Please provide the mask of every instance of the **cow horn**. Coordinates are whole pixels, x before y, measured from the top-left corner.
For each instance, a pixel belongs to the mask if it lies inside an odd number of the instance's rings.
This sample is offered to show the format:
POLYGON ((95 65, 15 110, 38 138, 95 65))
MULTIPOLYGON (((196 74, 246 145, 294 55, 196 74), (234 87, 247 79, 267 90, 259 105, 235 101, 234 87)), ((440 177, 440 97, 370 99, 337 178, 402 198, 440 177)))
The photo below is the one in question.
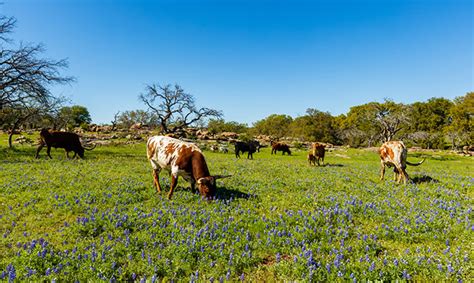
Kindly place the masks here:
POLYGON ((92 150, 98 145, 94 144, 93 145, 92 147, 87 147, 83 146, 84 149, 88 150, 92 150))
POLYGON ((231 177, 233 175, 216 175, 212 177, 214 177, 214 179, 219 179, 231 177))
POLYGON ((423 160, 417 163, 411 163, 407 161, 405 162, 409 165, 414 166, 418 166, 422 164, 425 160, 427 158, 423 158, 423 160))

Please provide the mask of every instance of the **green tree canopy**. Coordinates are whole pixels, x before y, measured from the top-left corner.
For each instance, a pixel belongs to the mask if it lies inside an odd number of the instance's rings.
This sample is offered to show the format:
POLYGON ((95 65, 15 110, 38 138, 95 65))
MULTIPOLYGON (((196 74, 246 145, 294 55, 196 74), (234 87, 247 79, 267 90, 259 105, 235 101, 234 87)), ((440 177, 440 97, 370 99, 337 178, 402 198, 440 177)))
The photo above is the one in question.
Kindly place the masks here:
POLYGON ((225 122, 225 120, 223 119, 210 119, 207 126, 208 130, 213 134, 225 132, 243 133, 247 132, 248 128, 247 124, 241 123, 234 121, 225 122))
POLYGON ((450 108, 449 113, 449 124, 445 127, 445 131, 450 138, 454 148, 458 145, 472 145, 474 141, 474 92, 468 92, 465 96, 454 99, 454 105, 450 108))
POLYGON ((59 111, 59 118, 67 128, 77 127, 86 124, 90 124, 92 120, 89 112, 87 108, 83 106, 77 105, 75 105, 70 107, 66 106, 67 107, 62 107, 59 111))
POLYGON ((324 112, 314 109, 310 108, 306 110, 307 115, 295 118, 290 126, 290 132, 292 136, 305 140, 314 141, 318 141, 332 143, 338 143, 337 135, 337 131, 334 117, 328 112, 324 112))
POLYGON ((280 138, 289 135, 289 127, 293 120, 291 116, 279 114, 273 114, 265 118, 254 123, 254 131, 256 134, 260 134, 272 136, 276 138, 280 138))

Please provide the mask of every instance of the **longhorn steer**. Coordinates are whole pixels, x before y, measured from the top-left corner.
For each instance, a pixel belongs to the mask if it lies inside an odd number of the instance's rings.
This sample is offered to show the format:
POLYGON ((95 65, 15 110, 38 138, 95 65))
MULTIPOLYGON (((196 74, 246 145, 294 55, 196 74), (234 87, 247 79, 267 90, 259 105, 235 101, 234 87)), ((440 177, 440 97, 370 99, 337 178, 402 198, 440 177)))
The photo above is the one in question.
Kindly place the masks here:
POLYGON ((69 132, 51 131, 46 130, 48 129, 42 129, 40 133, 40 143, 37 149, 36 153, 35 158, 39 158, 39 153, 44 146, 47 146, 47 153, 48 157, 52 159, 50 153, 51 147, 58 148, 64 148, 66 153, 66 157, 69 158, 69 152, 71 151, 75 152, 73 158, 76 157, 76 153, 79 157, 84 158, 84 149, 91 150, 96 147, 88 148, 83 147, 77 134, 69 132))
POLYGON ((426 160, 424 159, 417 163, 411 163, 407 161, 407 149, 402 141, 388 141, 383 144, 379 149, 379 153, 381 160, 381 175, 380 179, 384 180, 385 166, 394 167, 394 180, 398 183, 403 180, 404 185, 409 178, 406 169, 406 165, 417 166, 422 164, 426 160))
POLYGON ((211 176, 209 172, 207 164, 201 151, 195 144, 164 136, 153 136, 148 139, 147 144, 147 156, 153 169, 153 173, 154 184, 158 192, 161 192, 161 187, 159 181, 159 173, 163 168, 171 172, 171 187, 167 197, 171 199, 175 187, 179 176, 190 182, 192 191, 195 192, 195 183, 198 183, 198 189, 201 195, 209 199, 215 196, 216 192, 216 180, 219 178, 230 177, 228 176, 211 176))

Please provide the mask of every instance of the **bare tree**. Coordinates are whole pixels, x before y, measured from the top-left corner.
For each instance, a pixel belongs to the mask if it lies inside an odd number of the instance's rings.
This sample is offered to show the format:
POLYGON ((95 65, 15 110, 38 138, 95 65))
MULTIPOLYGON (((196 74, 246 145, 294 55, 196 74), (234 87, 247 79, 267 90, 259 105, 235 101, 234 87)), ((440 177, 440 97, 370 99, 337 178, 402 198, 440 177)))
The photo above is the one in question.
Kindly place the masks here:
MULTIPOLYGON (((9 38, 4 35, 6 35, 12 32, 13 29, 16 23, 16 19, 13 17, 9 17, 2 15, 0 15, 0 41, 7 42, 11 41, 10 40, 9 38)), ((1 6, 1 2, 0 4, 1 6)))
POLYGON ((403 129, 409 121, 409 107, 402 104, 398 104, 386 99, 384 103, 378 103, 374 104, 375 112, 375 120, 379 123, 381 137, 383 142, 389 141, 393 139, 395 135, 403 129))
POLYGON ((48 88, 53 85, 70 83, 74 81, 74 77, 61 76, 60 71, 68 67, 67 60, 53 60, 40 58, 40 54, 44 52, 44 48, 41 44, 35 45, 24 45, 14 46, 11 39, 8 36, 14 29, 16 22, 16 18, 0 15, 0 124, 9 128, 10 134, 9 140, 10 148, 12 136, 19 127, 33 117, 44 114, 55 109, 64 101, 63 98, 58 98, 53 95, 48 88))
POLYGON ((145 93, 140 95, 139 99, 146 104, 149 109, 158 117, 158 123, 162 133, 176 133, 183 130, 185 128, 191 126, 204 119, 209 118, 221 118, 222 114, 221 111, 207 108, 196 108, 194 98, 192 95, 185 93, 183 89, 177 84, 173 88, 170 84, 163 86, 152 84, 154 85, 147 85, 145 93))
POLYGON ((120 111, 117 111, 114 115, 114 117, 112 121, 111 120, 112 127, 112 131, 116 131, 117 127, 118 120, 120 113, 120 111))
POLYGON ((34 46, 20 46, 18 50, 4 49, 0 50, 0 109, 7 107, 11 107, 15 108, 28 106, 31 102, 40 103, 44 103, 53 96, 47 87, 54 84, 65 84, 75 80, 71 77, 62 77, 59 72, 62 69, 67 68, 68 65, 66 60, 61 60, 57 61, 38 58, 36 57, 45 50, 40 44, 34 46))
POLYGON ((32 122, 46 116, 50 115, 54 115, 53 113, 58 110, 61 104, 65 101, 64 98, 50 98, 47 102, 37 103, 32 102, 22 107, 13 108, 11 107, 0 109, 0 126, 8 128, 9 138, 9 147, 12 148, 12 139, 13 135, 17 133, 21 126, 28 122, 32 122))
POLYGON ((0 15, 0 109, 7 107, 16 109, 28 106, 32 103, 44 103, 53 96, 47 87, 56 84, 63 84, 75 81, 73 77, 65 77, 60 75, 60 70, 69 67, 66 59, 54 60, 39 58, 39 55, 44 52, 44 48, 41 44, 33 45, 21 45, 18 47, 12 46, 11 41, 8 35, 12 32, 16 22, 15 18, 0 15))

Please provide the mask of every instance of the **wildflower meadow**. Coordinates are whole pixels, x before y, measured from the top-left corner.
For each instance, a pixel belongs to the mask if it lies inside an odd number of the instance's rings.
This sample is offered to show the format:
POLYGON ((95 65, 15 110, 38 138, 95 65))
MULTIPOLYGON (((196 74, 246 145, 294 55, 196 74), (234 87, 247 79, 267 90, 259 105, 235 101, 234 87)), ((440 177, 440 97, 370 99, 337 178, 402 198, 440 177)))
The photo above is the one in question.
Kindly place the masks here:
MULTIPOLYGON (((409 160, 427 159, 423 165, 406 169, 412 181, 405 185, 395 184, 388 169, 385 181, 379 181, 380 162, 377 153, 370 150, 342 148, 327 153, 325 167, 308 166, 305 150, 295 151, 291 156, 271 155, 269 147, 254 155, 254 160, 236 159, 233 153, 215 153, 204 150, 211 174, 232 174, 230 178, 219 180, 217 198, 209 202, 192 193, 187 182, 180 178, 178 187, 171 201, 166 198, 167 191, 158 194, 153 186, 150 165, 146 158, 144 142, 117 146, 98 146, 95 150, 86 152, 86 159, 66 159, 62 149, 52 150, 53 160, 48 159, 44 151, 40 153, 40 159, 34 159, 35 148, 29 145, 17 145, 14 150, 6 149, 6 136, 2 134, 0 142, 0 281, 65 281, 196 282, 351 281, 355 282, 380 280, 449 281, 470 282, 473 278, 474 223, 473 210, 474 159, 445 152, 409 153, 409 160)), ((169 190, 169 174, 164 170, 160 176, 163 187, 169 190)))

